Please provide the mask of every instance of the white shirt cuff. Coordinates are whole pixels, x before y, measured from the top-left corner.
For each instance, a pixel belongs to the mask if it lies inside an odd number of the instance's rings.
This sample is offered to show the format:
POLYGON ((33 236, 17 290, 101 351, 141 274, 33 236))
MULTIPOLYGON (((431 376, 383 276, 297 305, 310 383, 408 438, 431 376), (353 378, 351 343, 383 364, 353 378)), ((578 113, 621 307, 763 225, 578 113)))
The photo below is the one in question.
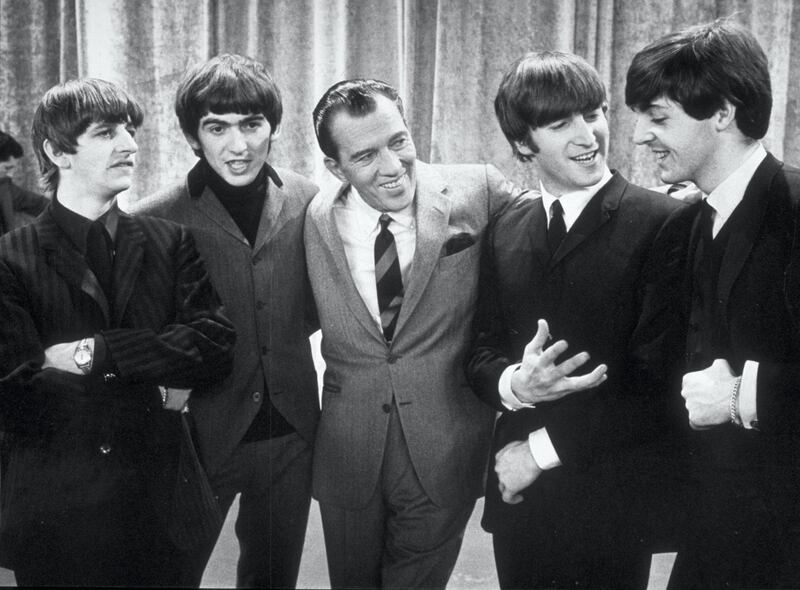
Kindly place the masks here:
POLYGON ((541 428, 529 434, 528 442, 531 453, 538 466, 544 470, 548 470, 560 466, 561 462, 559 457, 545 428, 541 428))
POLYGON ((746 361, 742 372, 739 396, 739 414, 743 424, 746 429, 753 429, 757 422, 757 382, 758 362, 752 361, 746 361))
POLYGON ((515 411, 523 408, 534 407, 534 404, 521 402, 514 394, 511 388, 511 375, 519 368, 520 364, 516 363, 509 366, 505 369, 501 375, 498 386, 499 394, 502 403, 508 410, 515 411))

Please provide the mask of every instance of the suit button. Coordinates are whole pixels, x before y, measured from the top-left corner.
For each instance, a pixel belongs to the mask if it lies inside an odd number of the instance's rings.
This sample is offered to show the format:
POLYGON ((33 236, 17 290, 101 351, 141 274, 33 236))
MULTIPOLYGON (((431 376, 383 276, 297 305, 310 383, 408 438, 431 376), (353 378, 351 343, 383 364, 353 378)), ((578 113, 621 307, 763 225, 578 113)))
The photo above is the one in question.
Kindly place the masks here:
POLYGON ((106 455, 110 454, 111 450, 112 450, 110 445, 103 443, 99 448, 100 452, 104 455, 106 455))
POLYGON ((389 404, 383 404, 382 407, 383 411, 388 414, 389 413, 391 412, 391 405, 389 404))
POLYGON ((261 401, 262 394, 260 394, 262 393, 257 391, 253 393, 252 397, 253 401, 257 403, 261 401))
POLYGON ((266 355, 268 351, 268 347, 266 346, 262 346, 261 349, 261 353, 262 355, 266 355))
POLYGON ((256 303, 256 307, 258 310, 262 310, 265 306, 265 302, 260 300, 259 299, 256 303))
POLYGON ((387 357, 387 362, 390 364, 395 364, 401 357, 398 355, 393 354, 389 354, 387 357))

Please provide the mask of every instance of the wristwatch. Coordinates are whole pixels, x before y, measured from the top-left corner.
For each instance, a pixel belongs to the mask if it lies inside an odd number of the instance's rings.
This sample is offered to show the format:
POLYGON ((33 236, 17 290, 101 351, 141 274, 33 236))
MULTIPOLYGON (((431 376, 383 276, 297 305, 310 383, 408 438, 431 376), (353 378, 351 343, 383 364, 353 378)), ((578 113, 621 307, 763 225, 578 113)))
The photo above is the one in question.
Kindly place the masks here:
POLYGON ((77 345, 73 355, 73 359, 78 368, 81 370, 84 375, 89 374, 92 368, 93 360, 93 350, 89 343, 91 339, 87 338, 83 338, 77 345))

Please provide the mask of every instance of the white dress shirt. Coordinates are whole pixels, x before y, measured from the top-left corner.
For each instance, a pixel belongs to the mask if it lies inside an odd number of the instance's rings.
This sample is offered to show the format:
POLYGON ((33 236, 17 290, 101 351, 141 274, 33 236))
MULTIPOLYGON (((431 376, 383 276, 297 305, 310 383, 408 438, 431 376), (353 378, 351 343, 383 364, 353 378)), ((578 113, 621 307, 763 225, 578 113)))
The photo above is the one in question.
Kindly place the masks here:
MULTIPOLYGON (((379 217, 383 214, 366 203, 352 185, 335 203, 333 209, 335 222, 342 240, 351 275, 357 289, 369 312, 379 329, 381 325, 375 274, 374 243, 380 229, 379 217)), ((416 239, 415 210, 413 200, 410 205, 398 212, 388 212, 392 220, 388 227, 394 236, 403 284, 407 288, 409 274, 415 253, 416 239)))
MULTIPOLYGON (((707 203, 714 209, 713 217, 712 236, 716 237, 735 209, 742 200, 747 187, 756 171, 768 154, 762 144, 757 142, 741 165, 706 196, 707 203)), ((744 364, 739 394, 739 414, 745 428, 751 429, 757 421, 756 393, 758 362, 748 360, 744 364)))
MULTIPOLYGON (((558 199, 562 205, 564 222, 568 233, 588 203, 612 178, 611 171, 607 167, 602 178, 596 185, 576 191, 563 194, 559 196, 552 195, 540 181, 540 188, 543 206, 547 215, 548 227, 550 222, 553 202, 558 199)), ((539 467, 543 469, 550 469, 561 465, 561 461, 554 447, 545 426, 529 434, 529 446, 534 459, 539 467)), ((534 404, 521 402, 514 394, 511 389, 511 375, 520 367, 518 363, 510 365, 502 374, 499 383, 499 392, 503 405, 510 410, 514 411, 527 407, 533 407, 534 404)))

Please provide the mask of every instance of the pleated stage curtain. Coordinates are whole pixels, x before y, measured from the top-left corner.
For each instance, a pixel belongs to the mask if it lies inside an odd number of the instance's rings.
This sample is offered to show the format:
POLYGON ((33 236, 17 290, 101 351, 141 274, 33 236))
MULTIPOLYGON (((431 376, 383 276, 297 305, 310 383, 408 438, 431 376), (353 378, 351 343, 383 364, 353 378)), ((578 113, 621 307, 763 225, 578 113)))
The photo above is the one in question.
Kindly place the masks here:
POLYGON ((501 76, 513 59, 530 50, 556 49, 577 52, 597 67, 609 90, 611 137, 610 165, 645 186, 658 184, 650 154, 632 144, 633 116, 623 102, 625 73, 633 54, 650 41, 677 28, 729 15, 755 32, 770 58, 775 103, 766 146, 789 163, 800 163, 798 97, 800 79, 800 13, 788 0, 259 0, 0 0, 0 127, 18 138, 27 151, 17 182, 35 189, 38 172, 29 139, 30 122, 39 97, 51 85, 76 76, 96 76, 120 83, 144 103, 147 120, 137 136, 140 147, 135 183, 128 197, 134 200, 183 177, 195 159, 180 131, 173 110, 174 93, 185 68, 221 52, 240 52, 265 62, 282 90, 285 111, 281 138, 274 144, 273 163, 294 169, 323 183, 328 181, 313 134, 311 111, 324 90, 336 81, 352 77, 375 77, 397 85, 406 101, 408 122, 422 159, 434 162, 492 162, 515 181, 529 186, 536 182, 530 167, 515 162, 494 118, 492 103, 501 76))

